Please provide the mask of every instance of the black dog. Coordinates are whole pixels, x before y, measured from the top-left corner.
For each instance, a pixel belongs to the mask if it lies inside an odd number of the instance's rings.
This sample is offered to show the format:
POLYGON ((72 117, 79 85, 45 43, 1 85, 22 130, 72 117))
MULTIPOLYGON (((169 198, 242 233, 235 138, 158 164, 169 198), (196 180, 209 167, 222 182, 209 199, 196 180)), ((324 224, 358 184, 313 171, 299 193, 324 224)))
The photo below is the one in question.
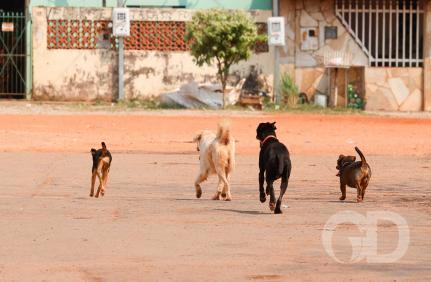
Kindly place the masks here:
POLYGON ((260 123, 256 130, 257 134, 256 138, 260 141, 259 170, 260 168, 259 177, 259 184, 260 200, 263 204, 266 201, 266 195, 271 195, 270 196, 269 208, 276 214, 282 213, 281 206, 283 196, 288 186, 288 182, 291 172, 291 162, 289 152, 285 145, 279 142, 275 133, 276 128, 275 126, 275 122, 271 123, 260 123), (280 194, 276 204, 273 183, 273 182, 281 177, 280 194), (264 187, 265 176, 267 185, 266 190, 266 194, 265 196, 264 187))

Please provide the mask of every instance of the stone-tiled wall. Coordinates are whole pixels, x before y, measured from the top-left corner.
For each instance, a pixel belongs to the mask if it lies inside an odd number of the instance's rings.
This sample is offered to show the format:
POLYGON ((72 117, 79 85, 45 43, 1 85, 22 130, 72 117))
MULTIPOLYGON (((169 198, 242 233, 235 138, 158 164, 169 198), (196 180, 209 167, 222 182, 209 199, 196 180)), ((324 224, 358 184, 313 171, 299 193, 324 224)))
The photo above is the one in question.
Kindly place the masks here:
POLYGON ((374 68, 366 68, 365 73, 366 97, 366 110, 372 110, 401 111, 421 111, 423 102, 423 68, 374 68))
POLYGON ((323 93, 327 93, 328 87, 328 80, 327 73, 324 68, 319 68, 295 68, 295 81, 299 88, 299 91, 308 94, 306 95, 310 98, 317 92, 323 93))
MULTIPOLYGON (((328 71, 325 71, 324 59, 325 55, 337 52, 346 53, 351 59, 350 66, 354 67, 347 71, 348 82, 353 84, 361 96, 366 96, 366 110, 406 111, 421 111, 425 103, 431 110, 431 86, 423 85, 424 75, 431 78, 431 36, 425 37, 425 68, 370 68, 367 56, 346 29, 336 17, 335 8, 335 0, 281 0, 281 15, 285 17, 286 23, 286 46, 282 49, 280 62, 282 66, 281 70, 287 72, 293 76, 300 90, 312 98, 316 92, 322 92, 330 95, 329 103, 333 106, 333 89, 329 89, 328 71), (317 49, 306 51, 300 49, 303 39, 302 28, 317 28, 317 49), (338 39, 324 39, 324 26, 336 26, 338 31, 338 39), (424 93, 429 101, 424 103, 424 93)), ((429 0, 426 9, 426 28, 431 30, 431 0, 429 0)), ((341 81, 338 89, 339 97, 337 102, 339 106, 345 104, 345 93, 339 89, 344 85, 341 81)), ((332 71, 332 76, 337 73, 340 75, 344 72, 341 70, 337 72, 332 71)), ((332 84, 336 82, 336 77, 332 77, 332 84)))
POLYGON ((280 63, 283 65, 292 65, 293 67, 287 67, 281 68, 289 70, 290 74, 295 77, 295 80, 301 92, 307 93, 310 98, 314 95, 316 91, 323 92, 328 91, 328 79, 324 70, 324 55, 336 52, 346 53, 351 59, 351 66, 368 66, 368 59, 366 55, 337 18, 335 11, 335 0, 286 0, 281 2, 281 15, 285 17, 286 23, 286 46, 282 49, 280 63), (303 35, 300 31, 304 28, 316 28, 317 46, 317 50, 301 50, 301 46, 303 42, 303 35), (329 39, 325 40, 324 33, 325 26, 337 27, 338 35, 337 39, 329 39))

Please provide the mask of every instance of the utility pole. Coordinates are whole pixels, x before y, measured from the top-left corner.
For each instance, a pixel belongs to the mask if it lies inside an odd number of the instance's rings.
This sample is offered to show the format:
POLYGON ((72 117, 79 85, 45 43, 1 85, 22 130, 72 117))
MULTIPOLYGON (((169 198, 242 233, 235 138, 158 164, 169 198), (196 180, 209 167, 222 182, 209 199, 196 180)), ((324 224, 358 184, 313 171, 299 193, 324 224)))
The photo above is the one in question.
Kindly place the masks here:
MULTIPOLYGON (((279 58, 279 48, 278 46, 274 46, 274 67, 273 86, 273 90, 275 101, 276 106, 279 107, 280 103, 280 91, 279 87, 280 83, 280 79, 279 58)), ((278 17, 279 15, 279 0, 273 0, 272 3, 272 16, 274 17, 278 17)))
MULTIPOLYGON (((124 99, 124 40, 123 36, 119 36, 118 39, 118 101, 123 101, 124 99)), ((121 9, 124 5, 124 0, 117 0, 117 6, 121 9)))

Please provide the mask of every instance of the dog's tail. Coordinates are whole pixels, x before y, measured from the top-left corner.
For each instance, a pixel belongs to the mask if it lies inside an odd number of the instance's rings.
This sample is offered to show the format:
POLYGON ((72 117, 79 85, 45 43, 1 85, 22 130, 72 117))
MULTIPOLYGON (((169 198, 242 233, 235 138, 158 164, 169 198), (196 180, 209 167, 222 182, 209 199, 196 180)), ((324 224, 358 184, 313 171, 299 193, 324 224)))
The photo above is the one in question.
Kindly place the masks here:
POLYGON ((227 145, 232 141, 232 138, 230 132, 230 126, 229 122, 225 121, 222 121, 218 126, 217 138, 220 144, 227 145))
POLYGON ((363 154, 359 149, 358 147, 355 147, 356 152, 358 153, 361 159, 361 166, 364 167, 365 167, 367 163, 365 158, 363 154))

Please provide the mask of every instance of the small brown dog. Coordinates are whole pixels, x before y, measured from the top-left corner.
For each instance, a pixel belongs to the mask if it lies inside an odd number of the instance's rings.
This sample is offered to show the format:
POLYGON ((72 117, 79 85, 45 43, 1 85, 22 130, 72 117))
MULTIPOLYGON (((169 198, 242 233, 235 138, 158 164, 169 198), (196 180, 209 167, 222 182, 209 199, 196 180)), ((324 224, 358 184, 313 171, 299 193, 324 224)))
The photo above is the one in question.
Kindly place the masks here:
POLYGON ((106 144, 103 142, 101 142, 102 148, 97 150, 93 148, 91 150, 93 160, 92 173, 91 186, 90 197, 93 197, 94 193, 94 189, 96 178, 97 176, 99 180, 99 186, 95 196, 97 198, 100 193, 103 197, 104 195, 111 163, 112 159, 111 153, 107 149, 106 144))
POLYGON ((363 201, 366 189, 368 185, 369 181, 371 177, 371 170, 369 165, 368 165, 364 156, 357 146, 355 149, 359 155, 362 161, 355 162, 356 158, 355 156, 348 156, 340 155, 337 161, 337 167, 336 167, 339 171, 337 175, 340 177, 340 188, 342 195, 339 199, 344 201, 346 197, 346 185, 353 188, 357 188, 357 202, 363 201))

